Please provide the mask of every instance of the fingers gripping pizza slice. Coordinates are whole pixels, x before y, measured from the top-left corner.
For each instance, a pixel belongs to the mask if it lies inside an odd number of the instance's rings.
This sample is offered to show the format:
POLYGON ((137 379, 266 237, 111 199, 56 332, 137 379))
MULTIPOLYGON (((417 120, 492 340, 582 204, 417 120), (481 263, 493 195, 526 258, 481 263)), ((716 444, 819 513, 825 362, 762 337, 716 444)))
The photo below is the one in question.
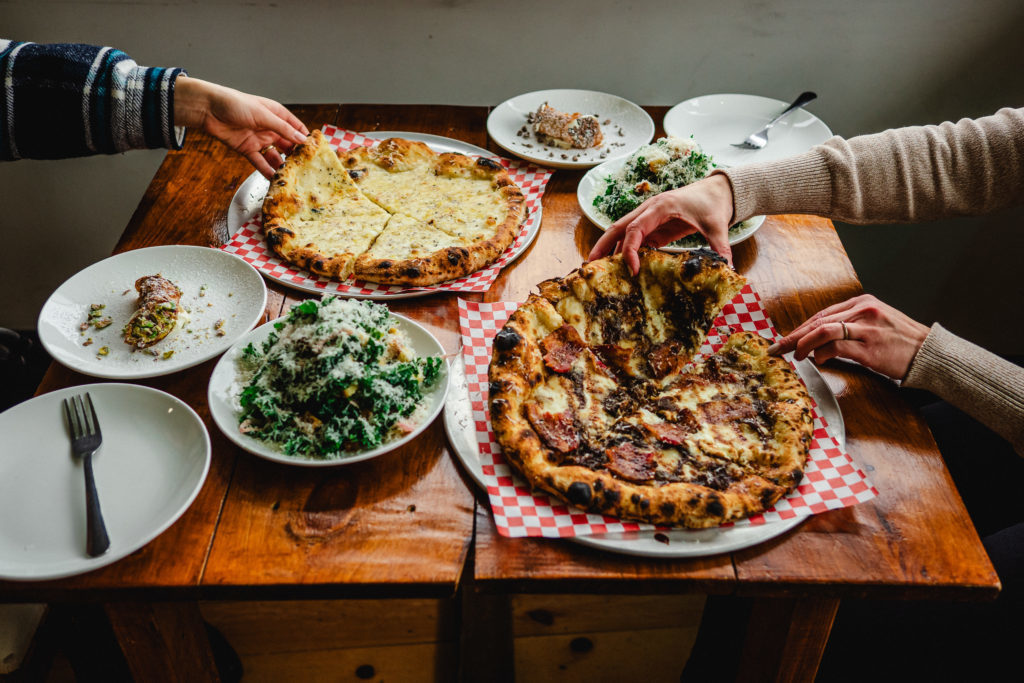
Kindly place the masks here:
POLYGON ((755 334, 735 333, 718 352, 695 363, 689 361, 702 343, 712 320, 743 285, 743 279, 708 251, 675 256, 645 250, 638 278, 631 277, 618 256, 590 263, 563 279, 544 282, 495 337, 490 373, 491 422, 507 459, 531 484, 590 511, 656 523, 702 528, 763 512, 794 487, 801 478, 811 434, 810 398, 786 361, 767 355, 768 342, 755 334))

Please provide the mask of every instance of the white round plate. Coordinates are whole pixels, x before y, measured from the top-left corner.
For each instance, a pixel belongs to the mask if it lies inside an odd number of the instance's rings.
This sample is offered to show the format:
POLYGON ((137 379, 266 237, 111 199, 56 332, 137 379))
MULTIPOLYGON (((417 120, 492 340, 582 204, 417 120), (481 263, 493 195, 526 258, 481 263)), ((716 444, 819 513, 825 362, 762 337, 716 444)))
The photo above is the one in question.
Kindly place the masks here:
MULTIPOLYGON (((253 172, 239 187, 232 199, 228 212, 228 234, 234 236, 245 223, 251 220, 259 214, 270 182, 258 172, 253 172)), ((483 148, 455 139, 429 134, 399 131, 368 131, 360 134, 377 139, 396 137, 425 143, 438 153, 453 152, 476 156, 494 157, 493 153, 483 148)), ((299 281, 260 270, 263 276, 289 288, 319 295, 325 295, 324 284, 333 281, 311 274, 299 281)), ((393 294, 386 293, 354 294, 338 292, 339 296, 380 301, 419 297, 435 294, 435 290, 414 289, 393 294)), ((516 259, 529 248, 539 232, 543 210, 539 208, 528 217, 528 230, 526 239, 521 246, 517 247, 509 263, 516 259)))
POLYGON ((546 166, 570 169, 589 168, 606 160, 628 155, 641 146, 650 142, 655 132, 654 122, 644 110, 632 102, 611 94, 586 90, 554 89, 526 93, 507 100, 495 108, 488 117, 487 128, 490 137, 503 149, 524 159, 546 166), (604 138, 602 146, 586 150, 567 150, 545 145, 536 139, 526 118, 545 103, 562 112, 598 116, 604 138), (526 127, 526 135, 516 135, 526 127))
POLYGON ((663 123, 666 134, 679 137, 693 137, 719 165, 732 166, 755 162, 775 160, 802 153, 833 136, 828 126, 804 108, 797 109, 775 124, 768 134, 768 144, 760 150, 733 148, 732 143, 740 143, 753 132, 757 131, 788 106, 788 102, 760 96, 739 94, 715 94, 692 98, 672 107, 665 116, 663 123))
MULTIPOLYGON (((208 401, 212 417, 219 428, 233 443, 250 453, 269 460, 290 465, 317 467, 345 465, 370 459, 392 451, 412 441, 434 421, 444 405, 449 383, 448 362, 443 363, 438 380, 432 389, 424 395, 428 405, 426 417, 414 430, 402 438, 384 444, 377 448, 333 459, 318 459, 286 454, 263 441, 241 433, 238 429, 240 410, 237 398, 242 387, 236 383, 237 374, 236 363, 244 348, 251 342, 258 349, 274 329, 274 323, 286 320, 287 315, 260 326, 242 338, 221 357, 212 373, 208 390, 208 401)), ((399 329, 405 332, 413 349, 419 357, 444 356, 444 349, 434 336, 423 327, 405 316, 391 313, 399 329)))
POLYGON ((0 531, 0 579, 23 581, 69 577, 106 566, 138 550, 173 524, 192 503, 205 481, 210 463, 210 441, 202 421, 189 406, 169 394, 145 386, 107 383, 71 387, 35 397, 0 414, 0 531), (100 504, 111 543, 108 552, 93 559, 86 555, 86 518, 84 473, 81 461, 73 458, 61 400, 89 392, 103 434, 103 443, 92 459, 100 504))
MULTIPOLYGON (((600 229, 606 230, 615 222, 599 211, 592 203, 599 194, 604 192, 607 178, 617 172, 626 162, 627 158, 620 158, 602 164, 588 171, 580 181, 577 187, 577 199, 581 209, 586 217, 600 229)), ((733 245, 740 243, 752 236, 761 226, 765 220, 765 215, 752 217, 730 230, 729 243, 733 245)), ((701 248, 707 245, 699 245, 694 247, 671 246, 661 247, 663 251, 675 253, 701 248)))
POLYGON ((216 249, 195 246, 173 245, 151 247, 118 254, 90 266, 63 283, 44 304, 38 322, 38 330, 42 344, 55 360, 75 371, 96 377, 119 379, 138 379, 169 374, 198 364, 221 353, 258 322, 266 306, 266 286, 256 270, 240 258, 216 249), (133 285, 139 277, 160 274, 181 288, 182 324, 150 349, 156 356, 124 343, 122 329, 137 308, 137 292, 133 285), (114 321, 106 328, 81 330, 92 304, 106 305, 103 314, 114 321), (214 326, 222 320, 223 337, 214 326), (98 352, 104 346, 110 351, 102 357, 98 352))
MULTIPOLYGON (((768 522, 764 524, 697 530, 679 529, 602 534, 570 537, 573 542, 620 554, 665 558, 700 557, 729 552, 753 546, 785 533, 802 522, 804 517, 768 522)), ((481 466, 469 391, 461 355, 451 365, 451 395, 445 406, 444 418, 446 433, 457 457, 471 478, 485 491, 487 486, 481 466)), ((845 427, 839 407, 834 395, 812 362, 805 360, 795 364, 821 414, 833 429, 841 447, 845 448, 845 427)))

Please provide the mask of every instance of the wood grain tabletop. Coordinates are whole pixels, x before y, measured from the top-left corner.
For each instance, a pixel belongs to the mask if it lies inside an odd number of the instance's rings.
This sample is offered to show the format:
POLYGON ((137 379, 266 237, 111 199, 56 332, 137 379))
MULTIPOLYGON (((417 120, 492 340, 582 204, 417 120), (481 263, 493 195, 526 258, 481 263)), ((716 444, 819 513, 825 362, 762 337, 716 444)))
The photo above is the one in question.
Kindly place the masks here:
MULTIPOLYGON (((635 558, 595 551, 566 541, 503 538, 497 534, 485 501, 452 456, 440 419, 414 442, 385 456, 344 467, 310 470, 263 461, 234 447, 212 423, 205 397, 214 360, 172 375, 138 382, 176 395, 196 409, 212 436, 213 460, 208 480, 190 509, 170 529, 136 553, 108 567, 76 578, 36 583, 0 583, 0 600, 147 600, 234 597, 453 595, 472 551, 472 579, 487 591, 700 591, 765 596, 992 598, 999 583, 922 419, 887 381, 849 364, 827 365, 822 372, 837 398, 845 420, 848 450, 881 493, 874 501, 816 516, 783 536, 747 550, 707 558, 668 560, 635 558)), ((787 332, 820 308, 861 292, 860 284, 831 222, 811 216, 772 216, 754 236, 734 249, 736 268, 752 282, 779 331, 787 332)), ((183 150, 168 153, 117 246, 116 252, 163 244, 221 245, 228 239, 227 208, 236 189, 252 172, 251 166, 208 137, 190 131, 183 150)), ((539 281, 564 275, 580 264, 600 233, 580 212, 575 191, 583 172, 557 170, 544 195, 541 234, 484 295, 461 295, 476 300, 523 300, 539 281)), ((486 136, 487 108, 414 105, 320 105, 291 107, 311 129, 328 123, 360 131, 403 130, 451 137, 499 152, 486 136)), ((425 324, 450 353, 460 349, 456 294, 442 293, 390 303, 391 308, 425 324)), ((39 388, 40 393, 95 380, 54 364, 39 388)), ((266 320, 307 296, 270 283, 266 320)), ((658 122, 666 108, 648 108, 658 122)))

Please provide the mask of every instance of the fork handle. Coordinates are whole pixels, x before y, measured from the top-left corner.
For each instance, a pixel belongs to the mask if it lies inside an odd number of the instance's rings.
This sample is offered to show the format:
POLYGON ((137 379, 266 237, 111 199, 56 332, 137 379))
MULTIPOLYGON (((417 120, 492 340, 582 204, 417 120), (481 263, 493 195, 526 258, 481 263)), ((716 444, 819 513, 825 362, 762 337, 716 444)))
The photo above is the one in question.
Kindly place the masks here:
POLYGON ((811 91, 807 91, 800 94, 793 103, 789 105, 786 109, 770 121, 765 127, 765 129, 771 128, 774 124, 793 110, 804 105, 817 98, 817 94, 811 91))
POLYGON ((91 557, 97 557, 105 553, 108 549, 110 544, 108 535, 102 515, 92 467, 92 455, 88 454, 83 459, 86 484, 87 542, 87 554, 91 557))

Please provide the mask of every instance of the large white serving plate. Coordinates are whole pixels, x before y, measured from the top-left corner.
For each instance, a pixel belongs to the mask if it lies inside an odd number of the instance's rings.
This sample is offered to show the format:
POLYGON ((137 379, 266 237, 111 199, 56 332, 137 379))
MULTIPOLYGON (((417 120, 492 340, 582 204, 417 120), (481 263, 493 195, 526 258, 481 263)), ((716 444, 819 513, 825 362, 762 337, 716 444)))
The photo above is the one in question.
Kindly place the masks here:
MULTIPOLYGON (((735 551, 762 543, 785 533, 802 522, 804 518, 799 517, 787 520, 767 522, 763 524, 733 526, 700 530, 675 529, 663 531, 648 531, 600 534, 570 537, 573 542, 611 552, 638 556, 671 558, 700 557, 735 551)), ((461 356, 452 362, 451 392, 444 413, 446 433, 457 457, 471 478, 485 491, 487 486, 480 460, 470 397, 461 356)), ((803 360, 794 365, 817 404, 821 414, 834 430, 841 447, 845 448, 845 427, 840 409, 833 393, 811 360, 803 360)))
POLYGON ((186 511, 203 485, 210 465, 210 441, 203 423, 189 406, 167 393, 138 385, 107 383, 73 387, 48 393, 20 404, 0 414, 0 560, 0 579, 24 581, 64 578, 107 566, 134 552, 163 532, 186 511), (111 545, 106 554, 93 558, 86 555, 86 517, 84 469, 80 460, 73 458, 61 400, 89 392, 103 435, 103 444, 92 458, 98 494, 111 545))
MULTIPOLYGON (((577 187, 577 200, 584 215, 599 228, 603 230, 610 228, 614 221, 596 209, 593 203, 595 198, 605 191, 608 178, 620 170, 626 162, 628 158, 621 158, 604 163, 589 170, 580 181, 577 187)), ((749 239, 764 223, 766 217, 762 215, 753 217, 730 229, 729 244, 734 245, 749 239)), ((680 246, 666 245, 660 250, 675 253, 707 247, 706 243, 692 246, 680 246)))
POLYGON ((526 93, 509 99, 497 106, 488 117, 487 126, 489 135, 500 147, 524 159, 546 166, 570 169, 589 168, 606 160, 628 155, 653 139, 655 127, 651 118, 641 107, 621 97, 596 91, 569 89, 554 89, 526 93), (601 124, 604 141, 601 146, 585 150, 565 150, 545 145, 537 140, 531 129, 527 136, 516 135, 527 125, 527 116, 535 112, 544 103, 562 112, 596 115, 601 124))
POLYGON ((734 166, 756 162, 776 160, 804 152, 833 136, 832 132, 824 122, 803 108, 795 110, 778 122, 768 133, 768 143, 763 149, 753 150, 734 147, 732 143, 740 143, 750 134, 761 129, 766 123, 784 110, 789 103, 771 98, 742 94, 711 94, 692 98, 676 105, 667 112, 663 124, 666 134, 679 137, 693 137, 719 165, 734 166))
MULTIPOLYGON (((235 235, 243 225, 261 213, 263 201, 269 188, 269 181, 258 172, 253 172, 237 189, 229 206, 227 220, 229 235, 235 235)), ((384 139, 394 137, 423 142, 436 152, 442 153, 451 152, 475 156, 494 157, 493 153, 485 149, 457 139, 428 134, 402 131, 369 131, 360 134, 377 139, 384 139)), ((333 282, 310 273, 299 281, 261 268, 260 273, 265 277, 291 289, 319 295, 325 295, 324 283, 333 282)), ((412 288, 398 293, 375 292, 367 294, 359 293, 337 292, 340 297, 382 301, 418 297, 431 295, 437 291, 412 288)), ((510 264, 529 248, 539 232, 542 216, 542 208, 539 206, 527 216, 527 238, 514 249, 510 264)))
POLYGON ((54 359, 75 371, 97 377, 117 379, 136 379, 164 375, 196 365, 221 353, 258 322, 266 306, 266 285, 254 268, 238 257, 216 249, 194 246, 172 245, 145 248, 121 253, 89 266, 62 284, 44 304, 37 324, 42 344, 54 359), (182 290, 180 305, 187 321, 150 349, 157 355, 134 349, 123 341, 122 329, 136 309, 137 295, 134 284, 139 277, 157 274, 167 278, 182 290), (91 304, 105 304, 104 314, 114 319, 105 329, 79 329, 87 318, 91 304), (105 346, 110 350, 106 356, 98 356, 98 350, 105 346), (220 320, 224 320, 220 335, 215 327, 220 320))
MULTIPOLYGON (((242 338, 221 357, 213 371, 208 388, 208 401, 212 417, 219 428, 231 441, 248 452, 271 461, 291 465, 314 467, 346 465, 374 458, 396 449, 412 441, 432 423, 444 406, 449 384, 449 367, 447 362, 442 363, 440 374, 436 383, 424 396, 427 406, 426 416, 414 430, 402 438, 383 444, 377 448, 332 459, 319 459, 287 454, 263 441, 239 432, 239 417, 241 410, 237 397, 242 388, 237 381, 237 361, 245 347, 251 342, 258 349, 274 329, 274 323, 286 320, 287 315, 257 328, 242 338)), ((405 316, 390 313, 396 326, 406 334, 414 351, 419 357, 444 356, 444 350, 441 344, 428 330, 405 316)))

